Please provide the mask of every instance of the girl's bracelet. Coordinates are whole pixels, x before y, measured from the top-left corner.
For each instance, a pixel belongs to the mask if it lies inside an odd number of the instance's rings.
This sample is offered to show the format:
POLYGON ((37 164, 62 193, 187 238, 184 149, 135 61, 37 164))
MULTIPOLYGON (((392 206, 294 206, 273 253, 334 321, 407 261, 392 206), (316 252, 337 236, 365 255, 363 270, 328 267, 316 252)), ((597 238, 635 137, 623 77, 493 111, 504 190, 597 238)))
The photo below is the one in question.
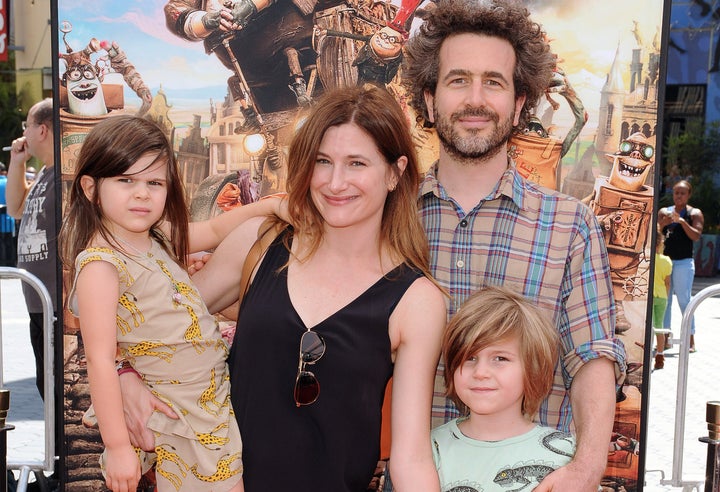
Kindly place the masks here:
POLYGON ((139 378, 141 378, 140 374, 138 373, 127 359, 122 359, 117 362, 116 366, 116 370, 118 375, 119 376, 126 373, 131 373, 135 374, 139 378))

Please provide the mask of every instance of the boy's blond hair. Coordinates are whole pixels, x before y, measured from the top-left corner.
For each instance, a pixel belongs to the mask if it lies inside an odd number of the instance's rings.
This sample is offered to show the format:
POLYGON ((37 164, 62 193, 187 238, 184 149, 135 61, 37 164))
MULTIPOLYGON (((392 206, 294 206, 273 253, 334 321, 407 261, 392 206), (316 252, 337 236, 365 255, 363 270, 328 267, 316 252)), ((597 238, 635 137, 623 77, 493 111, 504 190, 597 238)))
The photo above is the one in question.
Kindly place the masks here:
POLYGON ((523 365, 523 392, 522 413, 530 419, 536 414, 541 403, 549 393, 552 386, 555 365, 558 363, 559 337, 550 312, 545 312, 525 297, 507 288, 495 286, 482 288, 468 299, 455 314, 446 328, 443 340, 442 355, 445 362, 445 373, 446 395, 451 398, 461 411, 467 412, 467 407, 459 398, 454 386, 454 374, 470 356, 490 345, 517 336, 520 344, 520 355, 523 365))

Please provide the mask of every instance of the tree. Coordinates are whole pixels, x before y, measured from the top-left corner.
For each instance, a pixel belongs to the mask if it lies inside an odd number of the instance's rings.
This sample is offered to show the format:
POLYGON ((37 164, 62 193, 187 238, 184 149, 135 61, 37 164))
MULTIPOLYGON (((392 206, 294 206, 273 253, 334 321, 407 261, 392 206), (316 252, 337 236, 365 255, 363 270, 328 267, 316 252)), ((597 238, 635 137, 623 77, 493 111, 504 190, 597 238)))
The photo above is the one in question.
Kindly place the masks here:
MULTIPOLYGON (((23 119, 23 115, 20 111, 16 94, 14 52, 10 50, 8 62, 0 62, 0 147, 4 147, 10 144, 13 139, 22 134, 22 128, 21 123, 23 119)), ((9 152, 0 152, 0 161, 7 163, 9 160, 9 152)))
MULTIPOLYGON (((690 204, 701 209, 705 218, 704 233, 719 234, 720 214, 720 122, 716 121, 705 124, 700 120, 690 120, 682 133, 667 138, 665 151, 667 158, 667 167, 691 183, 693 188, 690 204)), ((659 206, 664 207, 672 204, 672 194, 664 194, 660 199, 659 206)))

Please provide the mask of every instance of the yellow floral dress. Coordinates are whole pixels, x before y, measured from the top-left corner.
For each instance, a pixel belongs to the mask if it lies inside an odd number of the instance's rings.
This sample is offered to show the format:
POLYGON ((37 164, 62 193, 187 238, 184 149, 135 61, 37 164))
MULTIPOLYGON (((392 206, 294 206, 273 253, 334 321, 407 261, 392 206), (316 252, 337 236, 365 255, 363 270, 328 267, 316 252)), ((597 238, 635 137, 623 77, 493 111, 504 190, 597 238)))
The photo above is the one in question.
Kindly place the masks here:
MULTIPOLYGON (((229 346, 221 336, 216 320, 208 311, 186 271, 174 262, 158 243, 153 241, 150 251, 144 255, 132 255, 108 248, 89 248, 80 253, 76 260, 76 276, 88 264, 94 261, 106 261, 117 269, 120 286, 117 316, 117 341, 122 356, 128 359, 154 394, 173 408, 180 418, 174 421, 158 411, 153 414, 147 426, 156 433, 156 453, 147 453, 137 450, 145 473, 155 462, 158 484, 167 483, 159 490, 196 491, 227 491, 242 478, 242 442, 230 401, 230 386, 226 361, 229 346)), ((82 322, 82 313, 77 313, 76 297, 71 293, 71 306, 82 322)))

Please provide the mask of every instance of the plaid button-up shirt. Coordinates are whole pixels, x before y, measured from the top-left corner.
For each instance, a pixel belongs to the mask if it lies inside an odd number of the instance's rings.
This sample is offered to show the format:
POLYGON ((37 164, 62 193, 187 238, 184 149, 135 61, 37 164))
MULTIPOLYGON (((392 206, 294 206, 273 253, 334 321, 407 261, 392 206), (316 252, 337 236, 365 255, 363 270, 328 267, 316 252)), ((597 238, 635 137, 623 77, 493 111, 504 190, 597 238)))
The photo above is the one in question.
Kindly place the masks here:
MULTIPOLYGON (((589 208, 573 198, 538 186, 522 178, 511 164, 501 178, 494 190, 467 213, 450 197, 436 178, 437 162, 428 172, 420 187, 419 206, 421 219, 429 240, 432 272, 437 280, 451 295, 449 318, 473 292, 486 285, 504 285, 534 300, 552 315, 561 339, 561 357, 555 371, 552 391, 541 407, 536 419, 544 425, 570 431, 572 418, 569 390, 574 376, 584 363, 603 356, 615 362, 617 382, 621 382, 625 369, 625 352, 621 341, 614 337, 615 311, 606 247, 596 218, 589 208)), ((444 397, 443 362, 437 372, 433 402, 433 428, 459 415, 452 402, 444 397)))

